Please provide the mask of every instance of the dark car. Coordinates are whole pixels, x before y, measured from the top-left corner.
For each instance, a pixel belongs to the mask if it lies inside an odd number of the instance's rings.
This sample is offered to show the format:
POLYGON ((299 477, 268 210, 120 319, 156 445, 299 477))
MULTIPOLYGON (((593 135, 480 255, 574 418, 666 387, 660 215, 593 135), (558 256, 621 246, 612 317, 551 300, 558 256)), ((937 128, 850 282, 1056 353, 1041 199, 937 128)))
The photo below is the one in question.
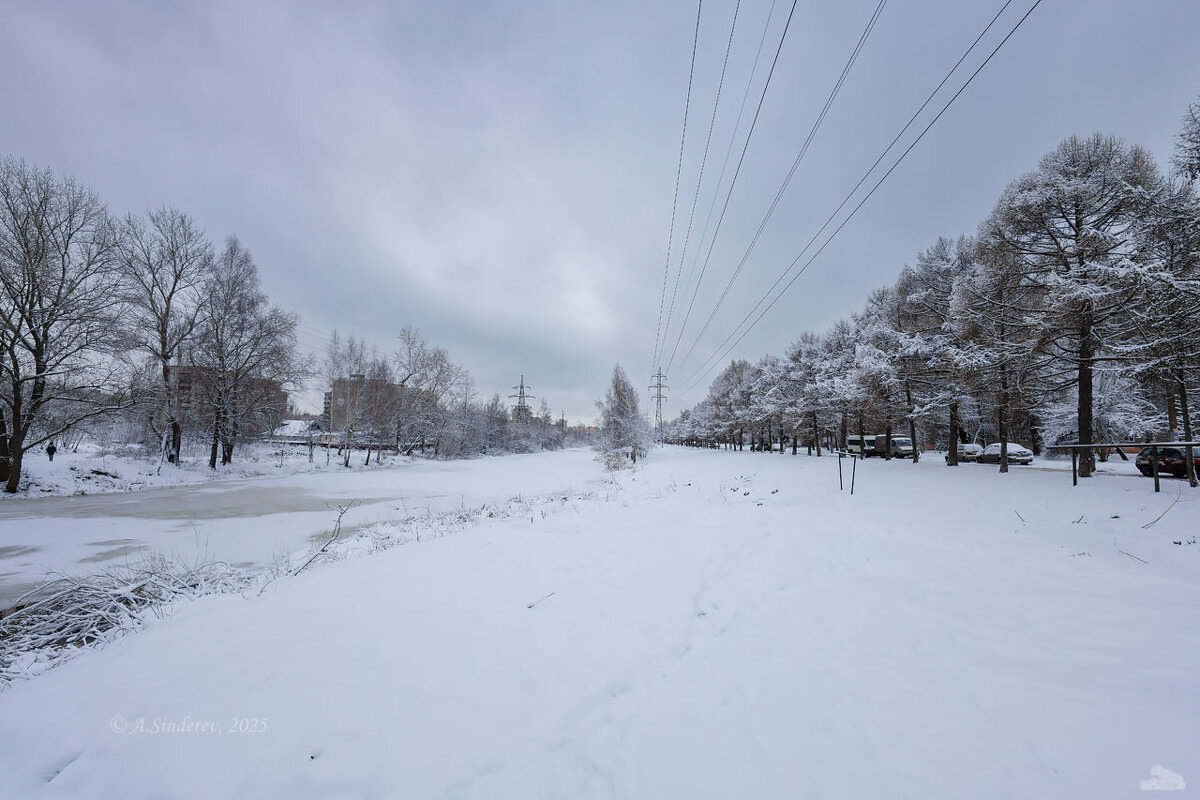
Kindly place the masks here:
MULTIPOLYGON (((1169 474, 1175 477, 1185 477, 1187 469, 1187 462, 1183 447, 1173 446, 1161 446, 1157 448, 1159 474, 1165 475, 1169 474)), ((1153 474, 1152 452, 1154 448, 1146 447, 1139 452, 1135 460, 1136 466, 1143 475, 1148 476, 1153 474)), ((1200 447, 1191 447, 1193 462, 1196 466, 1196 472, 1200 474, 1200 447)))

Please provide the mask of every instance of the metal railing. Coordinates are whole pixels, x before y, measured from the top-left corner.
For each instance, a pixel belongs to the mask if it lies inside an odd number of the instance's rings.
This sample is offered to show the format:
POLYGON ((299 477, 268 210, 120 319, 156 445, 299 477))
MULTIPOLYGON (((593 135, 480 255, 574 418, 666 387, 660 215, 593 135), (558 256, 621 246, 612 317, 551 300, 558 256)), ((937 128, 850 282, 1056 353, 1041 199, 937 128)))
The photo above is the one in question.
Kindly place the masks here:
POLYGON ((1192 447, 1200 446, 1200 441, 1163 441, 1159 442, 1115 442, 1082 444, 1076 443, 1061 445, 1048 445, 1046 450, 1070 450, 1072 458, 1072 472, 1073 486, 1078 485, 1078 463, 1080 451, 1110 448, 1122 449, 1126 447, 1151 448, 1151 469, 1154 480, 1154 492, 1160 492, 1160 476, 1158 452, 1160 448, 1182 448, 1185 452, 1186 474, 1190 487, 1196 487, 1198 483, 1195 468, 1194 457, 1191 451, 1192 447))

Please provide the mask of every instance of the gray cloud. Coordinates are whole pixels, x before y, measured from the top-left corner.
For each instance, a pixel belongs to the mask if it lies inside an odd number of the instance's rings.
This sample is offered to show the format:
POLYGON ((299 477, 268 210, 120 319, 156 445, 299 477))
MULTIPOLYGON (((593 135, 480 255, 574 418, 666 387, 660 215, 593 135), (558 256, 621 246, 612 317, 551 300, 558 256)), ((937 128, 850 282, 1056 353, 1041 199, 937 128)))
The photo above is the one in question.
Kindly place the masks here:
MULTIPOLYGON (((303 344, 317 350, 334 327, 389 347, 400 327, 412 323, 474 373, 480 394, 507 393, 522 373, 554 410, 588 421, 617 360, 638 384, 648 383, 661 292, 695 5, 620 1, 612 3, 379 2, 374 4, 264 3, 46 3, 8 10, 0 38, 0 85, 7 111, 0 150, 81 178, 121 213, 170 204, 194 215, 216 241, 235 231, 253 252, 273 300, 303 315, 303 344)), ((1104 1, 1045 3, 805 275, 732 355, 751 358, 780 350, 804 329, 820 330, 857 309, 870 288, 892 281, 901 266, 938 236, 972 232, 1004 186, 1070 133, 1109 132, 1145 145, 1165 161, 1183 109, 1200 90, 1200 53, 1193 41, 1198 12, 1190 0, 1137 4, 1104 1)), ((672 369, 671 413, 700 399, 704 386, 680 397, 682 383, 776 278, 994 12, 1000 3, 889 4, 752 257, 692 359, 672 369)), ((681 346, 682 356, 746 247, 875 3, 853 2, 799 8, 681 346)), ((733 4, 705 4, 668 290, 674 283, 733 4)), ((708 252, 700 237, 769 4, 747 0, 742 10, 684 269, 684 289, 696 255, 708 252)), ((669 355, 689 296, 681 291, 667 336, 669 355)), ((766 48, 771 52, 789 3, 775 8, 766 48)))

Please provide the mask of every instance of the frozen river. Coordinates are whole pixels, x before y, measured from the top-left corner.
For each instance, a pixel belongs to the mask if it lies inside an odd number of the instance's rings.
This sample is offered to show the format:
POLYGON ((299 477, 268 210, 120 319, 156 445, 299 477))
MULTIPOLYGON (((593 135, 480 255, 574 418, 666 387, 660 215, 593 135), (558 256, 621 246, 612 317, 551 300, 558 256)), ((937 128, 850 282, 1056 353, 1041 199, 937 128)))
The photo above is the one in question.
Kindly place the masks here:
POLYGON ((455 462, 413 462, 375 470, 349 470, 264 479, 250 479, 72 497, 13 498, 0 503, 0 609, 53 573, 82 574, 138 560, 155 551, 187 560, 219 559, 237 563, 266 565, 274 558, 309 548, 313 539, 331 531, 339 505, 355 504, 342 523, 350 529, 375 522, 401 519, 430 510, 436 512, 505 501, 516 496, 538 496, 601 478, 592 452, 578 450, 525 456, 510 456, 455 462))

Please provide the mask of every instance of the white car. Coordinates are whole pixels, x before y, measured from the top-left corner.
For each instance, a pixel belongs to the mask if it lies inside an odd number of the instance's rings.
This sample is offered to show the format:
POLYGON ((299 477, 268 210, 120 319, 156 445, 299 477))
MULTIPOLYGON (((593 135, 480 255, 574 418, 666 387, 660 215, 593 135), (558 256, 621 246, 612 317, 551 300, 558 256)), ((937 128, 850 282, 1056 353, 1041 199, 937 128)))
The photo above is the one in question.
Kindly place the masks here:
MULTIPOLYGON (((1009 464, 1031 464, 1033 457, 1032 451, 1019 444, 1008 442, 1007 447, 1007 455, 1009 464)), ((977 457, 978 463, 999 463, 1001 454, 1001 443, 993 443, 982 450, 977 457)))
MULTIPOLYGON (((976 443, 960 443, 957 448, 958 454, 958 460, 960 463, 964 462, 977 461, 979 454, 983 451, 983 446, 976 443)), ((949 454, 947 453, 945 462, 949 463, 949 454)))

